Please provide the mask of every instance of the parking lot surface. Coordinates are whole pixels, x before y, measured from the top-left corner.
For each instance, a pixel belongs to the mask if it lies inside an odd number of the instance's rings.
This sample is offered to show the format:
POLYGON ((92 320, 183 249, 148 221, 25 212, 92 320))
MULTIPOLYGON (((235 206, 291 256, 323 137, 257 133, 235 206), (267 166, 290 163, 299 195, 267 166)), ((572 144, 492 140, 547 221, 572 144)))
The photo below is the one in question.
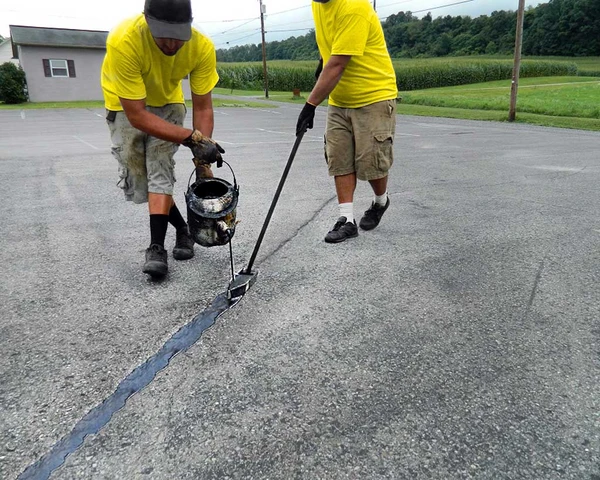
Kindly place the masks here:
MULTIPOLYGON (((189 349, 175 357, 148 386, 129 398, 97 434, 91 434, 52 474, 52 479, 436 479, 465 478, 600 479, 600 165, 598 133, 510 124, 399 116, 389 188, 391 205, 378 228, 338 245, 326 244, 322 239, 338 217, 336 195, 323 158, 324 108, 319 108, 314 127, 302 141, 257 258, 258 280, 238 305, 225 312, 189 349)), ((4 200, 0 215, 0 257, 4 271, 0 281, 0 478, 15 479, 73 431, 74 425, 114 393, 124 378, 160 350, 171 336, 211 304, 231 280, 228 247, 196 248, 196 257, 181 263, 169 258, 170 274, 164 282, 152 282, 140 271, 149 238, 147 206, 126 203, 117 187, 117 170, 102 109, 0 110, 0 187, 4 200)), ((272 104, 265 108, 217 108, 214 135, 224 148, 240 187, 233 255, 238 270, 248 261, 294 142, 295 122, 301 106, 272 104)), ((188 150, 178 151, 176 199, 182 211, 192 164, 188 150)), ((357 220, 373 199, 368 184, 359 183, 354 203, 357 220)), ((231 173, 224 167, 215 174, 230 181, 231 173)), ((174 247, 174 231, 168 231, 166 248, 174 247)))

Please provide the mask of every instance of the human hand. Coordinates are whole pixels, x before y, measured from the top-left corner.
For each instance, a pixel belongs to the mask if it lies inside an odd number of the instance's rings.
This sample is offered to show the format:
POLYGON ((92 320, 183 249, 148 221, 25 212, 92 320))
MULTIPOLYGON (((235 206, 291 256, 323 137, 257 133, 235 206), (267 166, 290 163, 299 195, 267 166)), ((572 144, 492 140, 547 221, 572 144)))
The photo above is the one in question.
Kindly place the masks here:
POLYGON ((202 163, 213 163, 217 162, 219 167, 223 160, 221 154, 226 152, 219 144, 209 137, 205 136, 198 130, 194 130, 192 134, 181 143, 190 149, 195 159, 199 160, 202 163))
POLYGON ((296 137, 301 133, 305 133, 308 129, 312 129, 313 127, 316 106, 306 102, 298 118, 296 129, 296 137))

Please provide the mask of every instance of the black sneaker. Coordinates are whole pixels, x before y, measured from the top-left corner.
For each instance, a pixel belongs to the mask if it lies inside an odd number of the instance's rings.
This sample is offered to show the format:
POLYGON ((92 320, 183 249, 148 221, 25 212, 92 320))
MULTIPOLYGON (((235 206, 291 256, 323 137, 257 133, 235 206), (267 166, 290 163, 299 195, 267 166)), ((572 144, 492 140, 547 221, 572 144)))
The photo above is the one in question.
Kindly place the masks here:
POLYGON ((385 205, 386 206, 381 206, 373 201, 369 209, 365 211, 364 215, 360 221, 359 225, 361 229, 365 230, 369 230, 373 229, 377 227, 384 213, 390 205, 390 201, 389 196, 385 205))
POLYGON ((161 277, 166 275, 168 271, 167 256, 166 250, 161 246, 157 244, 152 244, 146 251, 146 260, 142 271, 154 277, 161 277))
POLYGON ((347 222, 347 217, 341 216, 343 217, 339 217, 332 230, 328 232, 325 238, 325 242, 330 243, 339 243, 344 241, 348 238, 353 238, 358 236, 358 230, 355 222, 347 222))
POLYGON ((179 260, 184 260, 192 258, 194 255, 194 241, 190 235, 188 227, 177 230, 176 235, 176 241, 175 245, 173 249, 173 255, 174 259, 179 260))

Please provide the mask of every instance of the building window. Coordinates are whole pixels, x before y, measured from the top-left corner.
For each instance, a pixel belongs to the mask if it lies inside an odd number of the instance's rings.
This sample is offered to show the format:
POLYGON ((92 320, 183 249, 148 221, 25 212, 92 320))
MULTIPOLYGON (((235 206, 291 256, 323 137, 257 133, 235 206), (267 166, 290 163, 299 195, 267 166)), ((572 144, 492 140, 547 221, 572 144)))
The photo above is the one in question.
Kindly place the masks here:
POLYGON ((68 77, 68 71, 67 64, 66 60, 53 60, 49 60, 50 64, 51 73, 52 77, 68 77))
POLYGON ((66 78, 70 77, 72 78, 76 76, 75 71, 74 60, 56 59, 43 59, 43 63, 44 71, 46 77, 61 77, 66 78))

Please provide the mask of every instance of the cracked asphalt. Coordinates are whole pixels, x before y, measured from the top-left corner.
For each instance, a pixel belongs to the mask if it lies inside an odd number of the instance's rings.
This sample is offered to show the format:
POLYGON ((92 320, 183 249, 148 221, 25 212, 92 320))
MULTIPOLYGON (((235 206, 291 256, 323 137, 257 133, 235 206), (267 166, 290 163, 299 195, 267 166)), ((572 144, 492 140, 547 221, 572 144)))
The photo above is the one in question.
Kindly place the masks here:
MULTIPOLYGON (((52 474, 51 479, 583 479, 600 480, 600 180, 599 133, 510 124, 399 116, 390 186, 391 205, 378 228, 337 246, 322 241, 337 217, 336 196, 323 159, 324 108, 319 108, 315 124, 302 141, 255 264, 259 271, 257 282, 238 305, 223 314, 189 350, 177 356, 96 435, 92 435, 52 474)), ((152 355, 177 331, 211 303, 230 281, 228 247, 196 248, 196 257, 181 263, 169 258, 171 272, 165 282, 150 282, 140 270, 149 236, 146 207, 124 202, 117 184, 117 166, 109 151, 109 137, 102 110, 0 110, 0 188, 6 201, 0 212, 0 255, 4 273, 0 280, 0 479, 14 479, 72 430, 76 422, 115 391, 120 381, 152 355)), ((248 261, 294 141, 294 128, 300 105, 272 104, 265 108, 217 108, 215 137, 225 149, 241 188, 233 250, 237 270, 248 261)), ((176 154, 178 180, 175 197, 182 208, 192 164, 185 148, 176 154)), ((367 184, 359 183, 354 202, 358 219, 372 198, 367 184)), ((167 249, 174 245, 174 231, 168 231, 167 249)), ((225 167, 216 176, 232 179, 225 167)))

